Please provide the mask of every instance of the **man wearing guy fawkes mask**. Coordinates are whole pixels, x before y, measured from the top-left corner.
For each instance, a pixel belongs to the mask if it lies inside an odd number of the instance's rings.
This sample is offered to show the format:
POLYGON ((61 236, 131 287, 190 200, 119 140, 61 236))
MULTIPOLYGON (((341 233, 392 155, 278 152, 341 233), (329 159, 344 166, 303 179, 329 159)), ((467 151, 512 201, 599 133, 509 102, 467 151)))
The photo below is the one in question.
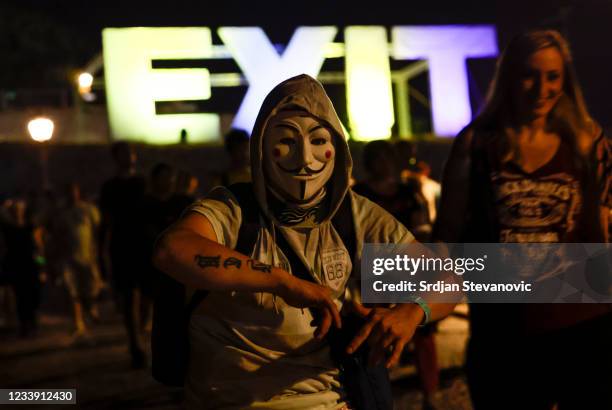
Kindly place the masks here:
POLYGON ((264 159, 264 175, 269 184, 268 190, 278 200, 275 214, 279 221, 287 225, 295 225, 311 217, 316 218, 326 193, 325 185, 333 174, 335 162, 335 150, 332 132, 318 120, 307 112, 298 110, 279 111, 269 122, 264 137, 263 145, 264 159))
MULTIPOLYGON (((159 240, 155 259, 157 267, 184 284, 210 291, 194 312, 190 324, 190 354, 186 388, 187 408, 339 409, 348 407, 359 408, 347 395, 337 364, 330 355, 330 346, 325 336, 331 326, 340 327, 339 311, 350 298, 349 279, 358 278, 363 243, 408 243, 414 241, 412 234, 383 209, 348 189, 352 161, 341 124, 321 84, 306 74, 285 81, 274 88, 266 98, 259 113, 251 138, 252 185, 218 187, 192 206, 182 219, 159 240), (346 233, 336 224, 339 214, 349 219, 354 243, 348 252, 346 233)), ((369 310, 353 301, 354 309, 369 321, 347 349, 351 352, 368 337, 377 341, 369 357, 375 362, 396 363, 403 348, 425 315, 418 304, 399 305, 394 308, 369 310), (391 326, 376 326, 383 319, 391 326)), ((432 315, 437 318, 450 312, 439 309, 432 315)))

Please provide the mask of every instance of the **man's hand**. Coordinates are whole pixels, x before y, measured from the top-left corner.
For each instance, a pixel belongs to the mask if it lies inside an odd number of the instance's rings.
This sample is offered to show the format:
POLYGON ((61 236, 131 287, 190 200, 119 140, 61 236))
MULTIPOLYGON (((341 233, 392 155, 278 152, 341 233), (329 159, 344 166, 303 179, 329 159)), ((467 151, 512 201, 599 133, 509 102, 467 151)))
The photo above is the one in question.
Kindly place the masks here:
POLYGON ((388 369, 397 364, 405 346, 412 338, 417 327, 421 322, 424 314, 421 308, 415 304, 399 304, 392 308, 367 308, 356 302, 351 306, 355 312, 367 321, 352 340, 347 349, 347 353, 352 354, 367 339, 371 348, 369 359, 369 366, 375 365, 387 357, 387 353, 391 351, 391 355, 386 360, 385 364, 388 369))
POLYGON ((321 315, 315 335, 316 339, 322 339, 328 332, 333 322, 337 328, 341 328, 341 319, 337 308, 332 298, 330 289, 324 286, 297 278, 290 274, 283 272, 282 278, 282 284, 278 293, 288 305, 298 308, 306 308, 311 307, 316 308, 320 311, 321 315))

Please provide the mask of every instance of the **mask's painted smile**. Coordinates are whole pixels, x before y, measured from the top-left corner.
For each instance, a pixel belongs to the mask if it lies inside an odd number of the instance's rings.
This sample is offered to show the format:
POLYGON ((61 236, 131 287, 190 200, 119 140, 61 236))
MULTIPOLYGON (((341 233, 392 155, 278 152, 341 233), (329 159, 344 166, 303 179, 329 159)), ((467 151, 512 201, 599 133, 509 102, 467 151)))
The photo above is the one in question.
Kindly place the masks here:
POLYGON ((283 167, 280 163, 276 163, 277 166, 285 172, 292 174, 295 176, 312 176, 320 173, 325 170, 326 167, 328 163, 325 163, 320 169, 316 170, 306 166, 304 167, 300 167, 293 169, 288 169, 283 167))

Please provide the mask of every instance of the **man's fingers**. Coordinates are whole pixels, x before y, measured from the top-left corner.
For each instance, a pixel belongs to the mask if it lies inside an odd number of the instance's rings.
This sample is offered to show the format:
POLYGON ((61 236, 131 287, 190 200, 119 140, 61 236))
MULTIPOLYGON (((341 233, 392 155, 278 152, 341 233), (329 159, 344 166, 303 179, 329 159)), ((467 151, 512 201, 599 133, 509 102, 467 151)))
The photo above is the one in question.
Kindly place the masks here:
POLYGON ((360 303, 356 301, 352 303, 352 308, 353 310, 357 315, 363 319, 367 318, 370 314, 372 310, 371 308, 367 308, 365 307, 360 303))
POLYGON ((367 339, 375 325, 378 323, 378 319, 372 319, 362 326, 358 333, 353 339, 349 345, 347 349, 347 354, 351 354, 358 349, 361 344, 367 339))
POLYGON ((330 312, 326 309, 322 309, 322 316, 319 324, 315 333, 315 337, 320 340, 323 339, 328 332, 331 326, 332 318, 330 312))
POLYGON ((326 302, 327 302, 328 309, 331 314, 332 317, 336 328, 340 329, 342 325, 341 320, 341 316, 335 304, 331 298, 328 298, 326 302))
POLYGON ((389 358, 386 363, 386 368, 388 369, 396 365, 399 361, 401 355, 405 346, 406 342, 404 339, 400 339, 395 343, 392 354, 389 358))

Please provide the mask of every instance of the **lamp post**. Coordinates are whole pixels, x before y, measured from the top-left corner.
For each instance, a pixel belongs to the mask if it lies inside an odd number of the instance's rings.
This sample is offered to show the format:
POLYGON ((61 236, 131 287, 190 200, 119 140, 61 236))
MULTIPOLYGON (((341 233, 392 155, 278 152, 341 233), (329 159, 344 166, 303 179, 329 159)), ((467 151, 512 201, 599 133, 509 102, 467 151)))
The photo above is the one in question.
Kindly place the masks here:
POLYGON ((41 147, 40 152, 41 172, 41 176, 43 188, 45 190, 49 188, 48 165, 48 157, 47 146, 53 135, 54 128, 54 124, 51 119, 44 117, 38 117, 28 121, 27 128, 31 138, 35 141, 39 143, 41 147))

